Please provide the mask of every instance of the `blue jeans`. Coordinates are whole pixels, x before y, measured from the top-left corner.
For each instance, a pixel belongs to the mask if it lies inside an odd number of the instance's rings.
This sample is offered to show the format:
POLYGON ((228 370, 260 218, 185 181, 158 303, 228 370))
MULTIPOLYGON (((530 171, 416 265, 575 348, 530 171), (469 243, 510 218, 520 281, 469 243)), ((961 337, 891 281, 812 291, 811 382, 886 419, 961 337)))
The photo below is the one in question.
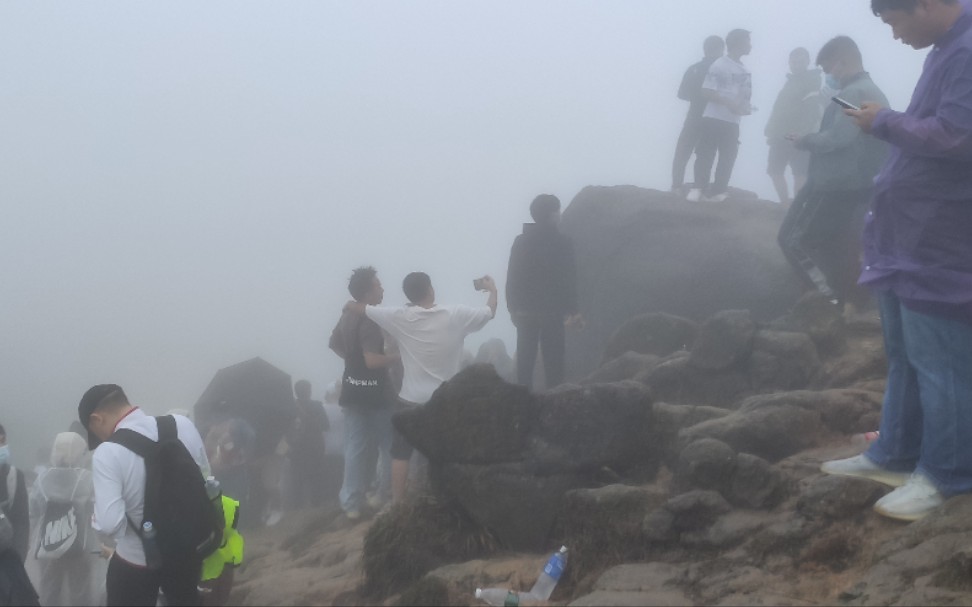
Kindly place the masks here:
POLYGON ((893 471, 918 471, 930 479, 945 497, 972 491, 972 325, 910 310, 893 294, 887 293, 880 296, 883 332, 889 367, 879 437, 867 451, 867 456, 880 466, 893 471))
POLYGON ((391 420, 392 408, 389 404, 378 407, 370 406, 350 406, 342 408, 344 416, 344 473, 343 484, 339 494, 341 506, 345 511, 361 510, 365 503, 366 494, 374 469, 375 451, 377 448, 378 475, 377 480, 379 498, 386 502, 390 497, 390 449, 392 437, 392 427, 391 420))

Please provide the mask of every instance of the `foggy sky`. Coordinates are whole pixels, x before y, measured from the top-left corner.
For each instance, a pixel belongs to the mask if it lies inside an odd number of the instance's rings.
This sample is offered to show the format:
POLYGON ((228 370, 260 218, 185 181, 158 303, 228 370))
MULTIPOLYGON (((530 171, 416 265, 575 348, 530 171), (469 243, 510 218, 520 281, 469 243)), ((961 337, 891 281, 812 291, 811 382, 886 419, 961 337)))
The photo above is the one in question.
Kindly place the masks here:
MULTIPOLYGON (((771 197, 762 130, 787 69, 787 54, 796 45, 815 51, 834 34, 849 34, 859 42, 872 75, 897 109, 905 108, 925 56, 895 42, 864 0, 545 1, 359 2, 8 2, 0 4, 0 336, 0 419, 11 435, 15 462, 31 464, 35 442, 68 428, 83 390, 95 383, 116 382, 151 413, 192 406, 217 369, 257 355, 314 384, 317 397, 342 368, 325 343, 346 296, 346 280, 354 266, 374 264, 385 284, 387 305, 404 303, 399 282, 409 270, 429 272, 441 303, 481 303, 469 281, 489 272, 502 287, 510 245, 528 216, 527 205, 539 193, 556 193, 566 205, 583 186, 631 184, 667 190, 672 150, 687 105, 674 97, 684 68, 701 58, 702 39, 739 26, 753 31, 753 54, 743 60, 754 73, 754 102, 760 111, 743 120, 740 154, 732 184, 771 197)), ((513 330, 503 303, 495 321, 468 342, 471 350, 494 335, 513 347, 513 330)))

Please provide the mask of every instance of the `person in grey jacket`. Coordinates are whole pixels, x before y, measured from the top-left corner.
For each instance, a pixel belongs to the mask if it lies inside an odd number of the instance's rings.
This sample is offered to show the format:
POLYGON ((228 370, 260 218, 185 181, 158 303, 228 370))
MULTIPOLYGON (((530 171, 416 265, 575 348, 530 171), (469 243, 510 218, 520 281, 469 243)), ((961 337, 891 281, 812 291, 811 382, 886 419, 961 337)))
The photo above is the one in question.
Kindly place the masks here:
MULTIPOLYGON (((869 302, 867 293, 855 285, 860 268, 860 240, 866 207, 871 197, 872 181, 889 152, 885 143, 861 131, 837 103, 830 103, 825 111, 819 132, 803 136, 790 136, 796 148, 809 151, 811 155, 807 181, 794 200, 780 228, 778 242, 784 254, 808 288, 820 291, 838 305, 850 304, 859 310, 869 302)), ((870 100, 887 106, 887 99, 864 70, 862 56, 857 44, 848 36, 838 36, 825 44, 818 53, 817 62, 827 76, 828 87, 836 91, 838 96, 854 105, 870 100)))

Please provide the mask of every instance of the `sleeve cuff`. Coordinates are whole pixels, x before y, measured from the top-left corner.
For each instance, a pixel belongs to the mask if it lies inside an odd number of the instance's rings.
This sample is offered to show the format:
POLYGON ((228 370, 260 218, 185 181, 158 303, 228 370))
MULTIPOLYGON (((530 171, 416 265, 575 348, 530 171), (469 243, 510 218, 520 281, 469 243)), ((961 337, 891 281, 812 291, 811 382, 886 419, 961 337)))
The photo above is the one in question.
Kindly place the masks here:
POLYGON ((888 122, 894 111, 888 108, 882 108, 876 115, 871 127, 871 134, 879 138, 886 138, 888 131, 888 122))

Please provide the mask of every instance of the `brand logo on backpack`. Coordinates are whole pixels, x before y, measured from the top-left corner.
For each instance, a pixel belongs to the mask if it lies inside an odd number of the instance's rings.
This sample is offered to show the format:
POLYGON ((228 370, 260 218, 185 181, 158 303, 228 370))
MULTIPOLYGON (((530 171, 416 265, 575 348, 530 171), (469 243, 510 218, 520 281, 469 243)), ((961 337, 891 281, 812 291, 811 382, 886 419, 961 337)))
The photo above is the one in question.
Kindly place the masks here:
POLYGON ((41 527, 42 533, 35 556, 39 559, 51 559, 58 558, 69 552, 75 553, 83 549, 83 540, 79 539, 78 518, 73 504, 53 501, 47 505, 41 527))

